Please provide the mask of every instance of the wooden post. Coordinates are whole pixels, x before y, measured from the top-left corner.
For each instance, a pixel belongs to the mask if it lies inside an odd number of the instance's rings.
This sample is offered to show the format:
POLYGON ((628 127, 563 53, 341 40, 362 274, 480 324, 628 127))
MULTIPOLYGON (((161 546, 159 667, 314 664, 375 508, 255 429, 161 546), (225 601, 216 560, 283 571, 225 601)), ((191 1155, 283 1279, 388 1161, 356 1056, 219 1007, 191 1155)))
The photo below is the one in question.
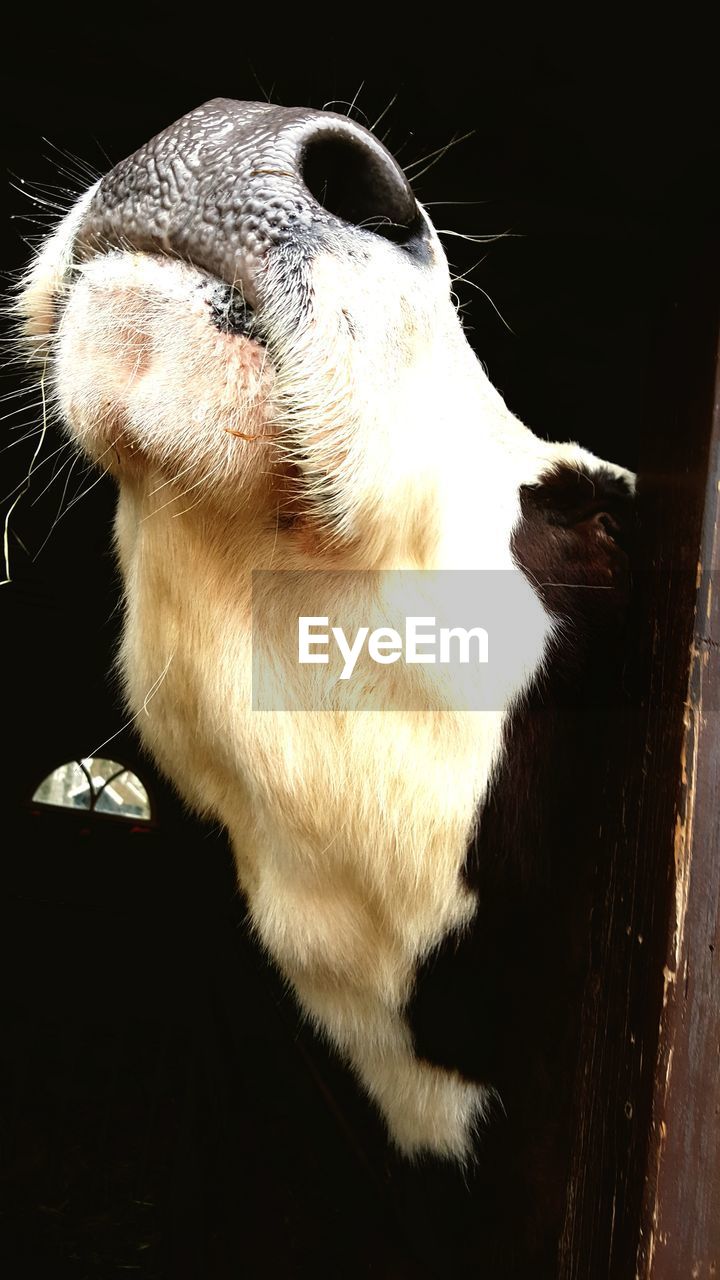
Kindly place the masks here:
POLYGON ((720 591, 720 378, 717 389, 704 521, 698 569, 699 576, 681 759, 681 785, 674 839, 675 893, 671 906, 650 1139, 642 1215, 642 1234, 638 1256, 638 1276, 644 1280, 709 1279, 720 1274, 720 591))
POLYGON ((594 955, 586 992, 575 1103, 574 1140, 559 1268, 561 1280, 701 1280, 720 1275, 720 820, 720 584, 714 577, 720 563, 720 415, 718 411, 716 265, 714 253, 678 302, 657 363, 655 407, 645 437, 644 550, 652 570, 639 590, 635 631, 638 654, 634 676, 639 705, 626 721, 624 739, 606 777, 608 857, 596 895, 594 955))

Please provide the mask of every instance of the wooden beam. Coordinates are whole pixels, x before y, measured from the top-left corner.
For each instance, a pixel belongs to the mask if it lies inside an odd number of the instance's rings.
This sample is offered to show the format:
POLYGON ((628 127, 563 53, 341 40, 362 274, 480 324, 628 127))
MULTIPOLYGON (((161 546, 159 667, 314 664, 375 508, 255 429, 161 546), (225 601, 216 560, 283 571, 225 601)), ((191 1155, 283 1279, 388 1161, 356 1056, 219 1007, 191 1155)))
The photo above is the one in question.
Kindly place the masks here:
POLYGON ((675 825, 674 856, 674 891, 663 980, 663 997, 638 1268, 641 1280, 709 1280, 720 1273, 720 572, 720 381, 718 377, 703 530, 698 569, 698 586, 681 759, 681 789, 675 825))
POLYGON ((710 574, 698 575, 698 559, 707 567, 717 563, 718 429, 714 415, 718 333, 717 252, 704 253, 669 310, 669 321, 658 343, 655 378, 641 461, 641 561, 648 569, 638 580, 627 679, 633 703, 619 723, 615 760, 609 761, 605 780, 606 818, 597 834, 598 868, 590 973, 586 984, 574 1105, 574 1135, 558 1270, 561 1280, 629 1280, 677 1280, 708 1275, 720 1228, 718 1140, 716 1108, 720 1103, 717 1045, 720 1032, 716 938, 720 864, 717 824, 720 683, 717 602, 710 574))

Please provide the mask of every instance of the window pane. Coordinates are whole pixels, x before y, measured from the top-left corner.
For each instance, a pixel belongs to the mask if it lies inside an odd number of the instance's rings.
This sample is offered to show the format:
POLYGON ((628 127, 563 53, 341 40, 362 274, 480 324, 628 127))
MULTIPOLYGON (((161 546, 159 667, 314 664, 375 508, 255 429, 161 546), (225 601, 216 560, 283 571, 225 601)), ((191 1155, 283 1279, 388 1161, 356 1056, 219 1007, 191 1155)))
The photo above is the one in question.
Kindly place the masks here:
POLYGON ((118 762, 104 758, 85 758, 80 761, 69 762, 56 769, 42 782, 33 795, 33 801, 44 804, 83 809, 124 817, 134 820, 151 820, 151 809, 147 791, 136 775, 118 762))
POLYGON ((146 790, 135 774, 126 770, 105 784, 101 784, 95 807, 97 812, 110 813, 136 819, 149 819, 151 815, 149 800, 146 790))
POLYGON ((98 757, 82 758, 80 764, 88 771, 93 782, 93 788, 96 794, 111 777, 125 771, 125 766, 120 762, 105 758, 98 757))
POLYGON ((60 766, 44 779, 33 795, 33 800, 40 803, 89 810, 91 806, 91 792, 88 780, 79 764, 74 761, 60 766))

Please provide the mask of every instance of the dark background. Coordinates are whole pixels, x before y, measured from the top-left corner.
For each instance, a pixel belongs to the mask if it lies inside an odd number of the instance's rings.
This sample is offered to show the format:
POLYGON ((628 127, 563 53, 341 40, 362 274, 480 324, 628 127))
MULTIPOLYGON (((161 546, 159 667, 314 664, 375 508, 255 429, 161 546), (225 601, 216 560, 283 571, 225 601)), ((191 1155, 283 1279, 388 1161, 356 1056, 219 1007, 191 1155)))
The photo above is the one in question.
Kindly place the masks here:
MULTIPOLYGON (((109 1278, 131 1270, 146 1278, 300 1275, 417 1276, 475 1273, 473 1235, 484 1228, 459 1179, 435 1181, 435 1171, 404 1171, 385 1149, 380 1126, 347 1077, 302 1026, 290 999, 246 935, 223 834, 190 819, 138 750, 109 672, 118 630, 118 586, 110 548, 113 487, 76 467, 54 479, 51 460, 37 471, 9 526, 13 585, 0 588, 4 731, 0 1084, 3 1089, 3 1251, 14 1276, 109 1278), (120 730, 106 753, 135 767, 151 790, 157 822, 150 831, 32 809, 31 792, 53 766, 92 751, 120 730)), ((475 10, 472 31, 455 15, 451 30, 407 12, 395 31, 377 10, 296 16, 292 24, 271 11, 234 18, 218 11, 189 20, 152 5, 137 14, 35 16, 5 59, 2 265, 10 288, 49 212, 16 189, 23 185, 41 201, 70 199, 49 186, 82 191, 77 158, 100 173, 191 107, 217 95, 348 109, 370 125, 388 107, 378 131, 411 174, 424 169, 423 158, 470 131, 414 183, 439 228, 469 236, 502 236, 488 243, 445 237, 471 342, 515 413, 548 438, 572 439, 635 468, 668 372, 671 318, 689 287, 708 291, 718 209, 718 115, 710 30, 692 28, 635 33, 611 24, 529 29, 517 14, 491 24, 475 10)), ((35 395, 7 401, 2 460, 2 497, 23 478, 33 445, 15 442, 38 421, 35 395)), ((529 1276, 553 1274, 543 1249, 529 1276)), ((4 375, 11 394, 23 380, 11 362, 4 375)), ((514 1230, 512 1205, 503 1207, 508 1238, 514 1230)), ((39 462, 59 444, 50 432, 39 462)))

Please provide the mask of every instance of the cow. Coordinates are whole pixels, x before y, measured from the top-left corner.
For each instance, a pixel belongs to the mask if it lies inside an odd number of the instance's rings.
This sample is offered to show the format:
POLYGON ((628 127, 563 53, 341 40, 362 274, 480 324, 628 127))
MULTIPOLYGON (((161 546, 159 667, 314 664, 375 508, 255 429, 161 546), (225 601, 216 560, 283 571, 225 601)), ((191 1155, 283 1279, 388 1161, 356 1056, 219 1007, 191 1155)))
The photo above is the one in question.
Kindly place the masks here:
POLYGON ((355 1073, 401 1155, 467 1162, 493 1099, 493 989, 513 913, 492 908, 495 871, 511 848, 533 857, 528 825, 551 771, 527 715, 560 670, 568 681, 589 661, 583 637, 598 636, 621 615, 627 591, 626 531, 631 519, 634 477, 577 445, 541 440, 510 411, 464 336, 440 239, 397 163, 370 131, 333 113, 216 98, 171 125, 85 191, 42 246, 23 280, 17 303, 22 337, 49 406, 82 453, 116 478, 118 493, 115 535, 126 603, 119 661, 127 700, 144 742, 188 804, 227 827, 252 928, 314 1026, 355 1073), (472 700, 481 674, 407 657, 392 642, 411 595, 415 617, 447 614, 447 584, 463 582, 463 598, 500 579, 513 584, 507 662, 493 696, 472 700), (364 650, 349 680, 322 642, 337 617, 366 635, 377 621, 376 661, 364 650), (320 661, 300 669, 298 621, 304 618, 320 661), (470 987, 457 975, 474 956, 470 987))

